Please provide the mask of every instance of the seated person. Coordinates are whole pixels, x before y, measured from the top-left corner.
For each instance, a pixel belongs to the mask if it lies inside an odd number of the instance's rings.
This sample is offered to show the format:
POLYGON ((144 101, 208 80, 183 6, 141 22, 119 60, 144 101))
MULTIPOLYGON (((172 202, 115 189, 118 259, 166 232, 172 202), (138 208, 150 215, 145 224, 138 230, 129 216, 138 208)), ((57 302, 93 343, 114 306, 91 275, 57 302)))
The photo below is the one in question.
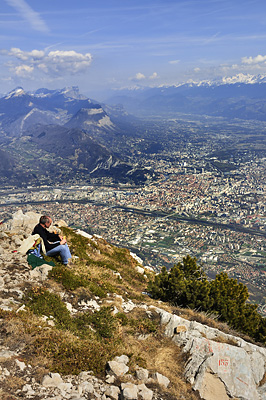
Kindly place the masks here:
POLYGON ((63 264, 66 265, 68 264, 68 260, 72 257, 66 241, 63 236, 53 233, 52 233, 47 230, 52 224, 52 219, 48 216, 40 216, 39 224, 36 225, 32 233, 33 235, 38 233, 43 240, 47 256, 52 256, 60 254, 63 264))

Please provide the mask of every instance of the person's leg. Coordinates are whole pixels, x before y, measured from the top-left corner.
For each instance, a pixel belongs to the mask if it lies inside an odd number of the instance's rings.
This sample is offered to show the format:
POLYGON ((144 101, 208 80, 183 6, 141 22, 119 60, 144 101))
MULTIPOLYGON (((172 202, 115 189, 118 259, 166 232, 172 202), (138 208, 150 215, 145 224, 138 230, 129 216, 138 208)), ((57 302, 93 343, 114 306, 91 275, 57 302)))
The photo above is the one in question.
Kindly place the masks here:
POLYGON ((59 245, 52 249, 47 252, 46 251, 46 255, 50 256, 54 256, 55 255, 60 254, 62 261, 62 263, 66 265, 68 263, 68 259, 72 258, 71 257, 71 254, 67 244, 63 244, 65 245, 59 245))

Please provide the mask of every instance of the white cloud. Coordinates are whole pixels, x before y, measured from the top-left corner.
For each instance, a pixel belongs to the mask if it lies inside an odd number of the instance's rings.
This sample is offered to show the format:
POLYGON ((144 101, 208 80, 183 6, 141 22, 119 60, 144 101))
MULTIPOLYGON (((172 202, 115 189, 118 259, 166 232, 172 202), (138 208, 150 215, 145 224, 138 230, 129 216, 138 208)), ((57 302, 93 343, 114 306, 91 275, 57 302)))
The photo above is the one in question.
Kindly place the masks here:
POLYGON ((169 61, 169 64, 173 64, 174 65, 179 63, 181 61, 179 60, 173 60, 169 61))
POLYGON ((129 79, 133 81, 149 80, 153 80, 158 78, 158 76, 157 72, 152 73, 152 75, 148 76, 146 76, 142 73, 139 72, 132 78, 129 79))
POLYGON ((158 77, 158 75, 155 71, 150 77, 149 75, 149 79, 154 80, 152 79, 157 79, 158 77))
POLYGON ((199 71, 200 73, 201 69, 197 67, 195 69, 194 67, 194 72, 198 73, 199 71))
POLYGON ((23 18, 28 21, 31 26, 34 30, 40 31, 45 33, 49 33, 49 29, 38 13, 33 10, 26 2, 25 0, 5 0, 7 4, 16 9, 22 17, 23 18))
POLYGON ((18 76, 22 76, 22 70, 23 72, 23 77, 27 71, 33 72, 37 72, 54 77, 61 77, 64 75, 71 75, 85 72, 89 67, 92 61, 92 56, 90 53, 82 54, 73 50, 67 51, 62 51, 58 50, 49 52, 47 53, 41 50, 33 50, 29 52, 24 51, 18 48, 13 48, 9 51, 3 51, 2 53, 7 55, 15 60, 8 63, 8 67, 18 76), (22 60, 23 64, 19 64, 22 60))
POLYGON ((28 74, 32 73, 32 72, 34 68, 30 66, 26 65, 21 65, 17 67, 15 67, 14 71, 15 69, 15 74, 20 77, 27 77, 28 75, 28 74))
POLYGON ((134 79, 139 80, 141 80, 146 79, 145 75, 139 72, 139 73, 136 74, 134 78, 134 79))
POLYGON ((266 61, 266 56, 258 55, 257 56, 253 58, 251 57, 243 57, 242 59, 242 63, 244 64, 255 65, 253 64, 265 63, 266 61))
POLYGON ((30 52, 25 52, 18 48, 11 48, 10 51, 6 51, 5 53, 16 58, 20 60, 25 61, 32 59, 35 60, 42 59, 45 55, 44 51, 34 50, 33 50, 30 52))

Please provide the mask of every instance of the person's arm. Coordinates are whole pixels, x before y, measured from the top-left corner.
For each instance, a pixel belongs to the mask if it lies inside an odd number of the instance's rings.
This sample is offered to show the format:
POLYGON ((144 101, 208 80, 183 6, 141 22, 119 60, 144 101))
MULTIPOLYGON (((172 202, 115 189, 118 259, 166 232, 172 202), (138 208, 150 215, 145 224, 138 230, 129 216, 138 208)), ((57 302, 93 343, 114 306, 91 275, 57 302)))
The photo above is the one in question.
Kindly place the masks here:
MULTIPOLYGON (((39 234, 43 240, 46 251, 48 251, 52 249, 57 246, 58 246, 59 243, 50 243, 50 236, 50 232, 49 232, 39 224, 40 225, 36 225, 32 233, 33 234, 39 234)), ((57 240, 53 240, 59 242, 60 240, 59 236, 55 234, 52 235, 55 235, 51 237, 57 240)))
POLYGON ((50 242, 60 241, 61 239, 59 235, 54 233, 52 233, 47 230, 46 229, 47 235, 47 240, 50 242))

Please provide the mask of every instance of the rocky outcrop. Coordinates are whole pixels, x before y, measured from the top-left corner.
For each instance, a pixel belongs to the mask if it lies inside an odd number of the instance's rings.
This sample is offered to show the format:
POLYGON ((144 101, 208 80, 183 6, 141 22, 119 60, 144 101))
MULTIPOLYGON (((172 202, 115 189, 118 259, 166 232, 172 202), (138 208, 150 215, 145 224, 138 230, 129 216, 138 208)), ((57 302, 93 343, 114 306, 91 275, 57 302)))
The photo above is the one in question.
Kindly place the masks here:
POLYGON ((2 232, 5 231, 18 235, 30 235, 34 227, 39 221, 40 215, 37 214, 33 212, 28 212, 24 214, 23 213, 21 209, 20 209, 13 215, 12 219, 9 220, 5 223, 0 226, 2 232))
MULTIPOLYGON (((145 304, 137 304, 119 295, 114 295, 124 313, 128 313, 138 308, 148 314, 155 311, 160 317, 165 336, 170 338, 189 356, 184 373, 186 378, 203 400, 212 400, 216 398, 220 400, 238 399, 245 400, 266 400, 266 384, 262 384, 266 375, 266 349, 249 343, 238 337, 227 334, 194 321, 190 321, 156 307, 145 304)), ((105 380, 97 379, 91 371, 84 371, 77 376, 62 376, 58 374, 46 373, 41 380, 37 379, 36 368, 26 363, 21 356, 23 342, 14 349, 2 344, 0 337, 0 387, 5 388, 5 382, 9 379, 19 379, 23 376, 24 384, 10 400, 21 398, 30 399, 83 400, 91 398, 112 399, 133 399, 154 400, 163 398, 156 388, 163 390, 172 385, 168 378, 155 371, 150 371, 144 368, 137 367, 133 374, 129 374, 128 358, 125 354, 115 358, 107 363, 105 380)), ((24 307, 22 301, 24 288, 34 282, 41 285, 47 278, 51 266, 43 265, 32 270, 26 260, 26 256, 16 251, 38 221, 39 215, 18 211, 11 220, 0 226, 0 309, 22 311, 24 307)), ((99 310, 101 306, 101 299, 82 300, 78 305, 78 310, 71 305, 63 292, 61 297, 72 314, 78 311, 99 310)), ((54 321, 48 320, 47 326, 52 325, 54 321)))
POLYGON ((183 348, 183 352, 189 354, 189 358, 186 366, 185 375, 188 380, 192 385, 194 389, 199 391, 201 398, 207 400, 212 400, 216 397, 220 400, 226 400, 231 398, 235 398, 245 400, 257 400, 266 398, 266 385, 259 385, 266 373, 266 349, 249 343, 238 337, 226 334, 216 329, 201 324, 194 321, 189 321, 176 315, 173 315, 158 308, 157 310, 161 317, 161 322, 165 327, 165 335, 172 338, 175 343, 183 348))
POLYGON ((131 399, 154 400, 163 399, 157 392, 148 388, 145 384, 151 383, 154 385, 163 385, 170 380, 160 374, 153 376, 145 369, 145 380, 141 379, 137 374, 135 380, 132 375, 126 375, 128 368, 126 364, 130 360, 124 355, 109 362, 106 378, 105 380, 99 379, 90 371, 84 371, 77 375, 62 376, 58 373, 53 373, 45 374, 39 383, 36 379, 36 369, 19 360, 19 351, 11 351, 0 345, 0 387, 5 390, 5 383, 6 379, 12 377, 15 379, 23 376, 25 383, 20 389, 16 391, 16 397, 8 397, 8 399, 13 400, 20 398, 39 400, 43 399, 66 400, 64 399, 77 400, 84 400, 93 398, 107 400, 131 399), (123 376, 124 382, 120 383, 115 381, 123 376), (120 364, 120 369, 118 369, 116 364, 120 364))
MULTIPOLYGON (((155 372, 142 369, 136 371, 135 376, 128 374, 129 367, 127 366, 129 359, 125 354, 107 362, 106 376, 105 380, 96 378, 92 371, 84 371, 78 375, 61 376, 57 373, 46 373, 40 381, 38 369, 23 361, 24 344, 20 343, 15 350, 5 346, 0 336, 0 398, 4 400, 15 400, 20 398, 36 400, 48 399, 63 400, 67 399, 74 400, 85 400, 92 398, 107 400, 132 399, 155 400, 161 398, 157 392, 148 388, 145 384, 151 383, 159 388, 163 379, 168 382, 167 377, 161 378, 151 375, 155 372), (10 387, 6 384, 12 380, 17 381, 21 379, 25 383, 17 390, 15 394, 10 392, 10 387)), ((22 312, 25 307, 22 301, 25 287, 34 284, 42 284, 47 277, 51 266, 45 264, 32 270, 26 260, 26 255, 16 251, 32 231, 33 227, 39 220, 39 215, 32 213, 24 214, 20 209, 7 223, 0 225, 0 310, 22 312)), ((100 309, 101 305, 99 300, 92 299, 91 301, 81 301, 79 305, 79 311, 96 310, 100 309)), ((117 296, 127 311, 137 306, 133 302, 127 303, 121 296, 117 296)), ((71 313, 77 312, 67 300, 62 292, 62 297, 71 313)), ((53 321, 44 317, 43 319, 49 327, 54 325, 53 321)))

